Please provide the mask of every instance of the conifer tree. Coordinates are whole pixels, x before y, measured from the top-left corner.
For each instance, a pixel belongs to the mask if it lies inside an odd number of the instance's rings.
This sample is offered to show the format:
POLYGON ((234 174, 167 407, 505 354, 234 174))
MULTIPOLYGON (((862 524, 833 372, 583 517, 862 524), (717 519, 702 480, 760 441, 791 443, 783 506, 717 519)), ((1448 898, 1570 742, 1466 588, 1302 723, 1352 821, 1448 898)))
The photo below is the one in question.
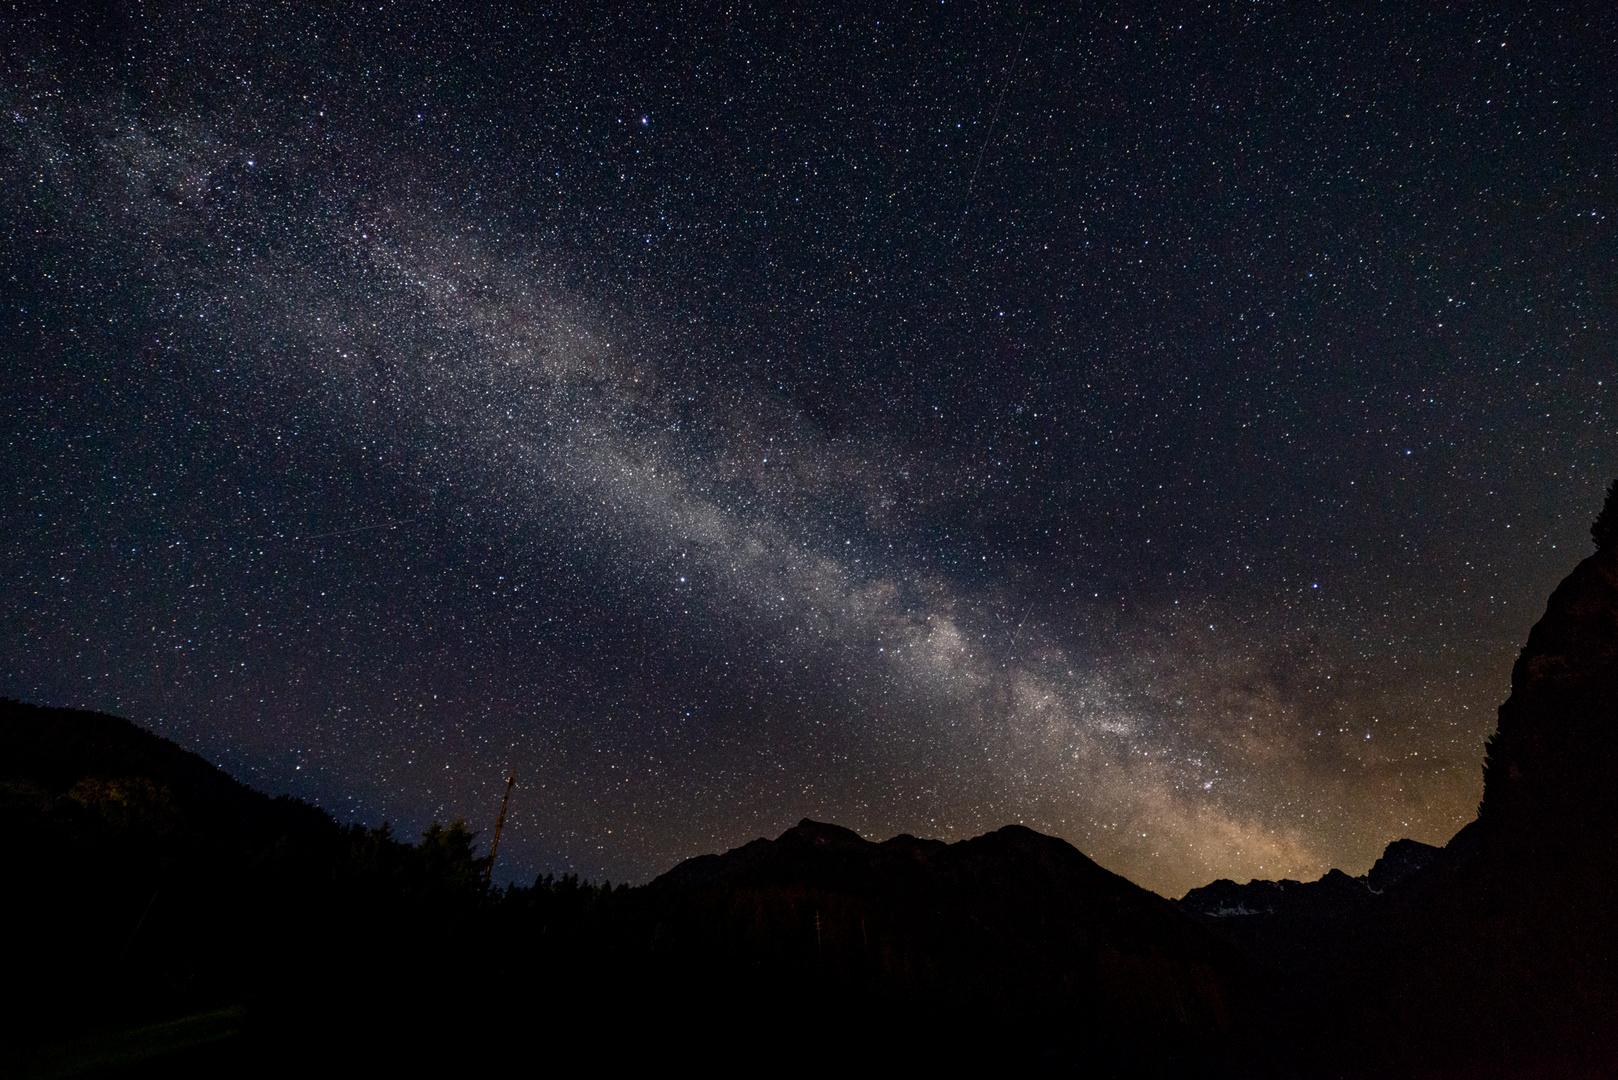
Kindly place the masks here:
POLYGON ((1598 549, 1603 550, 1618 543, 1618 479, 1615 479, 1609 487, 1604 505, 1591 527, 1591 534, 1598 549))

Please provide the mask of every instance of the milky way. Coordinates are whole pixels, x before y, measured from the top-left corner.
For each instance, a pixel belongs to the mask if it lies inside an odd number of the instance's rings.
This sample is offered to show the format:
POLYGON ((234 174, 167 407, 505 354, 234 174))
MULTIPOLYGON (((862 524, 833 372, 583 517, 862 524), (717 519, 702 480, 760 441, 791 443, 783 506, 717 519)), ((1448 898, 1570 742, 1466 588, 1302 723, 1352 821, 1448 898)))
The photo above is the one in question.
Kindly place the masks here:
POLYGON ((315 801, 342 819, 418 830, 437 817, 490 826, 507 773, 518 776, 500 875, 569 870, 629 881, 814 816, 882 838, 902 831, 957 840, 1015 820, 1067 839, 1108 867, 1170 895, 1210 880, 1361 871, 1396 837, 1442 842, 1476 812, 1482 751, 1517 648, 1554 582, 1588 551, 1587 522, 1618 463, 1613 416, 1613 26, 1429 15, 1295 23, 1271 14, 1165 19, 946 8, 894 24, 864 10, 804 17, 646 13, 621 21, 368 5, 320 15, 162 6, 20 19, 5 59, 5 605, 0 693, 128 715, 262 787, 315 801))

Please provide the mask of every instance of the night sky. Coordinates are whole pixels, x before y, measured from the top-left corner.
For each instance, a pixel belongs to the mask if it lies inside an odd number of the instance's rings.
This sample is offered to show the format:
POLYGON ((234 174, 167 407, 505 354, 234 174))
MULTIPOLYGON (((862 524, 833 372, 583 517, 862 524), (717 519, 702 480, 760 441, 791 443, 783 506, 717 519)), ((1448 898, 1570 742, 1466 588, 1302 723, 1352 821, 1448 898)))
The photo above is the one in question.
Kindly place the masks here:
POLYGON ((424 5, 18 5, 4 11, 0 124, 0 695, 118 713, 168 736, 257 787, 412 836, 435 818, 491 828, 508 771, 518 776, 497 879, 566 871, 633 882, 813 816, 882 839, 902 831, 954 841, 1017 821, 1068 840, 1107 867, 1170 896, 1213 879, 1360 873, 1397 837, 1442 843, 1476 813, 1483 751, 1517 651, 1555 583, 1591 550, 1587 528, 1618 465, 1618 17, 1606 3, 1525 16, 1397 3, 1349 14, 1246 1, 1140 19, 1140 5, 989 6, 950 2, 897 9, 487 10, 424 5))

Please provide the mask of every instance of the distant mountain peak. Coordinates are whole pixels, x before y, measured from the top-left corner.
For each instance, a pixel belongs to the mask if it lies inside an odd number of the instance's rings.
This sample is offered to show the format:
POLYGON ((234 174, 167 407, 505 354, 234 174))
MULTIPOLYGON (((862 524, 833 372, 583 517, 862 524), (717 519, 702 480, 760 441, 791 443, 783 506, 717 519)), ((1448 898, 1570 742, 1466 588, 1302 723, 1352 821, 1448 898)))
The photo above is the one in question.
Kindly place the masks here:
POLYGON ((1224 919, 1232 916, 1277 915, 1295 919, 1330 920, 1345 917, 1373 902, 1373 898, 1409 879, 1431 864, 1441 849, 1408 838, 1391 842, 1368 874, 1352 877, 1335 868, 1313 882, 1254 880, 1242 886, 1226 878, 1190 891, 1179 901, 1181 908, 1203 918, 1224 919))
POLYGON ((862 849, 871 843, 853 830, 836 824, 818 822, 804 817, 798 824, 781 836, 780 841, 807 843, 815 847, 844 847, 854 849, 862 849))

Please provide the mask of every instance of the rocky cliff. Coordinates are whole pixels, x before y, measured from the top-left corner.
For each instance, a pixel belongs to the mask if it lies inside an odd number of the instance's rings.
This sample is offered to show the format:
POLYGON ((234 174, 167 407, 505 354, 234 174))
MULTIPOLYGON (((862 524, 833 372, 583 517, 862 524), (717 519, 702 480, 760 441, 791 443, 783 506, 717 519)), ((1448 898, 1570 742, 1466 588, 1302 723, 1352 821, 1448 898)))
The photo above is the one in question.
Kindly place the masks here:
POLYGON ((1514 666, 1511 695, 1500 708, 1498 730, 1488 744, 1480 820, 1507 829, 1536 829, 1588 837, 1611 836, 1618 819, 1618 614, 1618 486, 1615 482, 1591 531, 1598 547, 1556 588, 1514 666))

